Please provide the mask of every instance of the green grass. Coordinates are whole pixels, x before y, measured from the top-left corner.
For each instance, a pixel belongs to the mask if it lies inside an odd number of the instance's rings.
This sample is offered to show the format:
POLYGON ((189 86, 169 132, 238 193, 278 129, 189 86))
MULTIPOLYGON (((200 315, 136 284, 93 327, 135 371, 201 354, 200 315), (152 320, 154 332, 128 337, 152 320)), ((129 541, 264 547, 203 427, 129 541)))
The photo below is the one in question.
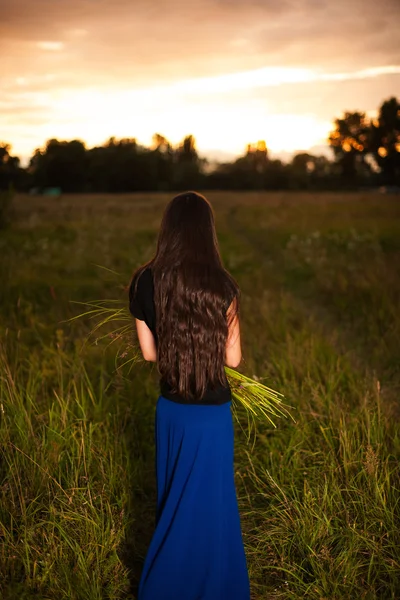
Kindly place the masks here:
MULTIPOLYGON (((236 430, 236 477, 253 599, 397 599, 400 592, 399 420, 400 360, 400 274, 400 206, 395 195, 209 194, 215 208, 219 238, 225 265, 237 279, 242 291, 243 373, 283 392, 296 420, 276 419, 277 429, 265 422, 249 445, 246 435, 246 414, 240 414, 236 430)), ((158 387, 155 366, 142 363, 117 369, 115 353, 130 350, 113 338, 87 341, 93 322, 89 319, 68 320, 83 310, 77 302, 126 297, 124 286, 135 267, 152 256, 163 207, 169 198, 160 194, 115 197, 101 196, 64 197, 58 200, 15 196, 9 226, 0 232, 0 439, 2 454, 0 469, 0 596, 5 599, 135 599, 138 579, 154 523, 155 491, 153 424, 158 387)))

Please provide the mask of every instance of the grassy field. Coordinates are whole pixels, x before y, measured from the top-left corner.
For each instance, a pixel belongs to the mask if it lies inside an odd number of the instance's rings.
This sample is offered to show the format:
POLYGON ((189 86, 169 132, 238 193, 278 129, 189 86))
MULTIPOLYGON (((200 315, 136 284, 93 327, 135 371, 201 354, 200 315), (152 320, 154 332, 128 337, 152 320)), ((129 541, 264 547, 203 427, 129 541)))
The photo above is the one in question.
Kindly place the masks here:
MULTIPOLYGON (((278 420, 276 429, 263 423, 249 443, 238 423, 236 431, 236 477, 253 599, 400 599, 399 417, 400 367, 400 202, 397 196, 211 193, 224 263, 240 284, 242 294, 241 315, 244 361, 240 369, 249 376, 265 377, 266 384, 284 393, 297 422, 278 420)), ((53 199, 15 196, 9 227, 0 231, 0 440, 2 453, 0 469, 0 594, 2 599, 85 600, 135 598, 137 583, 154 522, 155 492, 153 432, 154 409, 158 393, 156 368, 141 361, 132 368, 115 365, 118 340, 86 340, 94 323, 88 319, 67 321, 85 308, 75 302, 126 297, 125 287, 134 268, 152 256, 162 211, 169 197, 162 195, 88 196, 53 199)), ((240 422, 245 425, 245 416, 239 412, 240 422)))

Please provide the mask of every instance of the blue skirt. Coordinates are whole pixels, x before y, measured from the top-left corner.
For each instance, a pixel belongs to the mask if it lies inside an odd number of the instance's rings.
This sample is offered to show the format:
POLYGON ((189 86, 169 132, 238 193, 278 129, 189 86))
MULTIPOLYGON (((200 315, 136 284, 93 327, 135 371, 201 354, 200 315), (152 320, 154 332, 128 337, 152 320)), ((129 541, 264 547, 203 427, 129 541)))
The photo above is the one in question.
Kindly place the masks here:
POLYGON ((157 401, 155 425, 157 493, 156 528, 146 556, 139 586, 138 600, 250 600, 249 580, 242 537, 234 477, 233 458, 234 436, 230 402, 220 405, 188 405, 176 403, 160 396, 157 401))

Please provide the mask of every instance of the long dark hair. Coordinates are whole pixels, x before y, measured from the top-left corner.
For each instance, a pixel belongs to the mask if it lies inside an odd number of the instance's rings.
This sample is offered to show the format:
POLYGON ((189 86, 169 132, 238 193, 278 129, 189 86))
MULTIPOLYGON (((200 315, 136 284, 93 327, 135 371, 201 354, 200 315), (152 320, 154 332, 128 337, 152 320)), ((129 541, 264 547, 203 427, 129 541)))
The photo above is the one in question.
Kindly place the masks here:
POLYGON ((174 197, 167 206, 162 219, 155 257, 134 271, 130 289, 130 297, 134 296, 136 290, 132 289, 132 283, 136 278, 136 286, 141 272, 150 267, 153 275, 156 318, 157 352, 157 364, 161 379, 168 382, 173 393, 178 393, 188 399, 201 399, 207 387, 215 388, 219 385, 227 385, 224 368, 228 326, 239 310, 240 291, 237 283, 223 266, 216 234, 213 209, 205 197, 195 192, 186 192, 174 197), (227 318, 227 309, 233 299, 232 309, 227 318))

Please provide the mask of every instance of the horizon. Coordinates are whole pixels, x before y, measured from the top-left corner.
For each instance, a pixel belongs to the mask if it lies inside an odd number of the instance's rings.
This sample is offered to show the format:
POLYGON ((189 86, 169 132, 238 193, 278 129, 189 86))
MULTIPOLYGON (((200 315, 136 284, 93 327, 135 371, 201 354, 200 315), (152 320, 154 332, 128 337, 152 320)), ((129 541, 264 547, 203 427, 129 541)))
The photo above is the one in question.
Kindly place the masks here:
POLYGON ((12 5, 0 0, 3 16, 0 26, 0 45, 4 59, 0 68, 0 122, 1 140, 11 144, 13 153, 25 161, 49 139, 80 139, 89 147, 102 144, 111 137, 136 138, 138 142, 149 147, 153 135, 158 132, 175 145, 186 135, 193 134, 200 156, 241 156, 248 145, 264 139, 272 157, 289 157, 300 151, 328 153, 327 135, 333 126, 333 121, 347 111, 361 111, 373 118, 383 100, 400 94, 400 53, 396 39, 397 24, 400 20, 400 4, 395 0, 385 0, 377 7, 372 0, 359 4, 316 2, 312 0, 285 1, 276 6, 250 1, 204 0, 202 9, 191 4, 182 8, 178 0, 158 1, 149 6, 143 1, 118 0, 112 4, 95 5, 91 0, 60 1, 40 0, 33 6, 25 0, 16 0, 12 5))
MULTIPOLYGON (((267 148, 269 160, 280 160, 284 163, 289 163, 296 154, 307 153, 313 156, 324 156, 333 161, 335 156, 329 144, 314 146, 308 149, 300 149, 291 151, 283 151, 277 152, 271 151, 267 148)), ((211 163, 220 163, 220 164, 232 162, 241 156, 247 151, 245 147, 240 155, 217 149, 206 149, 198 151, 199 158, 208 160, 211 163)), ((18 155, 14 150, 12 145, 11 154, 18 157, 21 168, 27 168, 32 155, 18 155)), ((103 146, 109 140, 104 140, 97 146, 103 146)), ((82 140, 77 140, 85 143, 86 149, 92 148, 82 140)), ((63 140, 59 139, 58 141, 72 141, 72 137, 71 140, 63 140)), ((44 148, 45 144, 43 144, 38 148, 44 148)))

